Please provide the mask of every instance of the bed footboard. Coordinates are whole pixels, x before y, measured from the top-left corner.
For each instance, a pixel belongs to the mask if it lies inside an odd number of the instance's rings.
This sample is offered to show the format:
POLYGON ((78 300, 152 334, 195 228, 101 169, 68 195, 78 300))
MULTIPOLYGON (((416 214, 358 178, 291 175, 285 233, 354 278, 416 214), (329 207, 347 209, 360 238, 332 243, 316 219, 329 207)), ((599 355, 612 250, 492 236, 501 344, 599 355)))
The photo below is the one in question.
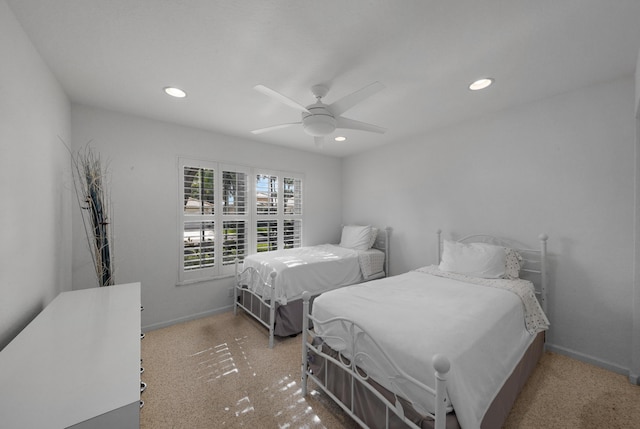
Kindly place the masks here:
POLYGON ((342 317, 321 321, 313 317, 309 311, 310 294, 306 291, 303 295, 303 336, 301 356, 302 392, 306 397, 309 378, 330 397, 348 414, 363 427, 370 427, 357 410, 356 392, 365 389, 377 399, 384 407, 384 423, 380 427, 390 427, 391 420, 399 420, 411 428, 420 429, 421 427, 412 420, 405 410, 408 402, 394 393, 391 397, 384 395, 375 387, 376 383, 357 365, 362 362, 374 363, 370 354, 359 347, 363 338, 368 337, 367 342, 377 348, 376 355, 384 360, 386 365, 393 367, 393 374, 385 374, 387 378, 396 384, 410 385, 434 399, 434 410, 425 412, 433 421, 435 429, 445 429, 447 414, 450 404, 446 389, 446 381, 450 366, 449 360, 443 355, 434 355, 432 361, 435 371, 435 388, 424 385, 400 369, 378 344, 362 328, 352 321, 342 317), (313 329, 308 329, 311 323, 316 327, 333 323, 339 323, 346 327, 350 336, 350 341, 344 343, 345 349, 334 354, 323 351, 323 341, 313 329), (328 371, 326 370, 319 376, 313 371, 311 360, 321 359, 325 366, 332 365, 338 367, 347 374, 348 384, 341 386, 343 392, 342 399, 333 392, 328 382, 328 371))
POLYGON ((276 272, 271 272, 269 280, 265 280, 253 267, 249 267, 241 271, 239 269, 239 262, 236 257, 235 264, 235 280, 233 300, 234 302, 233 307, 234 315, 237 315, 237 307, 241 308, 269 330, 269 348, 273 348, 274 344, 275 316, 277 301, 277 293, 275 280, 276 276, 276 272), (260 285, 262 294, 257 293, 258 289, 252 290, 249 285, 255 282, 260 285), (247 305, 246 300, 239 300, 241 295, 249 295, 249 304, 247 305), (269 311, 268 324, 262 316, 264 311, 269 311))

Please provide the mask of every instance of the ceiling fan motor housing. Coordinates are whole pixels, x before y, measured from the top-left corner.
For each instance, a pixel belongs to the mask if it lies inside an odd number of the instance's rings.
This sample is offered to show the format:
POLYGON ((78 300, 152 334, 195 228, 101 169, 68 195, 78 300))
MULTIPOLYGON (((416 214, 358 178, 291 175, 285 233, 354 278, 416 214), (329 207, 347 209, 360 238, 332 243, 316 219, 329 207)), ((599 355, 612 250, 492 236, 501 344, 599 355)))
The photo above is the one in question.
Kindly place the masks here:
POLYGON ((322 103, 317 103, 307 107, 310 113, 304 112, 302 114, 302 120, 304 131, 311 136, 325 136, 331 133, 336 129, 337 123, 334 117, 322 103))

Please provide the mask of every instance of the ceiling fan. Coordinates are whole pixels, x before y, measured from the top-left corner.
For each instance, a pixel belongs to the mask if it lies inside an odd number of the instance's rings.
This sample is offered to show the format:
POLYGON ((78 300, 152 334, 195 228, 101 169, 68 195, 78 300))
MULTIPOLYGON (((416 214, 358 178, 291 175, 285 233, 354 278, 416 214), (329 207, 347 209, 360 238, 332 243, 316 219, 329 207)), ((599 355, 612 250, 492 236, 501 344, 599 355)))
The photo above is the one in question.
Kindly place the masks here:
POLYGON ((324 137, 338 128, 359 130, 385 134, 386 129, 378 126, 343 117, 342 114, 362 101, 383 89, 384 85, 379 82, 374 82, 328 105, 322 102, 322 98, 328 93, 329 89, 326 85, 315 85, 310 89, 316 99, 315 103, 305 106, 278 92, 263 85, 256 85, 254 89, 280 102, 301 112, 301 121, 281 124, 259 129, 253 130, 253 135, 298 125, 302 125, 304 131, 313 137, 316 145, 321 147, 324 142, 324 137))

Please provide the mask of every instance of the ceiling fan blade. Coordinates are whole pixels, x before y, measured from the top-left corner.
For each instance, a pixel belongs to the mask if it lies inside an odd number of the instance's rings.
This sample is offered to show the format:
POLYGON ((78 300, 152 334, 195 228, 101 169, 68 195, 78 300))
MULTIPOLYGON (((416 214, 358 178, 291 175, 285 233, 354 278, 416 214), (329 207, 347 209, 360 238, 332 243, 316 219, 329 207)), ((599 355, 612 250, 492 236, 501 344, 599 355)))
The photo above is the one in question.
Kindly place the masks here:
POLYGON ((316 147, 321 148, 323 148, 325 139, 324 138, 323 136, 316 136, 315 135, 314 140, 316 147))
POLYGON ((343 117, 337 117, 336 120, 337 121, 336 128, 350 129, 366 131, 378 133, 383 134, 387 131, 385 128, 351 119, 343 117))
POLYGON ((334 115, 338 116, 345 112, 357 104, 376 93, 385 88, 385 86, 381 83, 376 81, 350 94, 345 96, 329 105, 329 109, 334 115))
POLYGON ((251 131, 254 134, 259 134, 284 128, 286 128, 295 125, 300 125, 303 123, 301 122, 297 122, 293 123, 286 123, 272 126, 251 131))
POLYGON ((254 89, 268 96, 277 100, 286 105, 302 112, 306 112, 310 113, 307 108, 295 101, 286 96, 283 95, 263 85, 255 85, 254 89))

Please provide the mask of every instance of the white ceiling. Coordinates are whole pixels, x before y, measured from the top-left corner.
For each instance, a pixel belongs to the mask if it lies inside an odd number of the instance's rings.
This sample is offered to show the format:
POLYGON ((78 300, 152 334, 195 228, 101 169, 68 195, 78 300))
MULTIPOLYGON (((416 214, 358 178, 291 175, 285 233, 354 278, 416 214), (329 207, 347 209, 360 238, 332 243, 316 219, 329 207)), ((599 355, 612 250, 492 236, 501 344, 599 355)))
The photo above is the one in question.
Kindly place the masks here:
POLYGON ((397 142, 437 128, 594 83, 634 74, 640 44, 640 0, 250 0, 6 0, 25 30, 66 91, 71 101, 215 131, 224 134, 338 156, 353 154, 375 146, 397 142), (328 104, 376 80, 387 87, 345 113, 347 117, 385 127, 388 131, 383 135, 359 131, 336 131, 331 137, 344 134, 349 140, 339 143, 330 139, 321 150, 315 147, 312 138, 296 127, 253 136, 250 130, 300 120, 300 113, 252 89, 257 84, 266 85, 305 105, 315 102, 309 87, 322 82, 331 88, 324 101, 328 104), (486 91, 472 92, 466 88, 471 81, 484 76, 494 77, 497 82, 486 91), (187 90, 187 99, 168 98, 161 89, 169 84, 187 90))

